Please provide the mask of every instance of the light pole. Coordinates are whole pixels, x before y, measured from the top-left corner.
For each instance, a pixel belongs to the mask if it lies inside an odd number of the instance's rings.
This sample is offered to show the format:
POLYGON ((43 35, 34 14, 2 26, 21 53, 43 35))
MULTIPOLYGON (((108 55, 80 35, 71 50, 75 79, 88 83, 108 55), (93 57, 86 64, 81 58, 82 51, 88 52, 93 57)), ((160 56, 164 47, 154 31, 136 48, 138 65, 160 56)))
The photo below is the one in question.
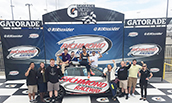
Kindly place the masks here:
POLYGON ((29 14, 29 18, 31 21, 31 15, 30 6, 31 6, 33 5, 28 3, 24 5, 27 6, 28 6, 29 14))
POLYGON ((168 17, 168 10, 169 0, 167 0, 167 4, 166 13, 166 20, 168 17))
POLYGON ((11 6, 10 4, 12 16, 12 20, 14 20, 14 18, 13 9, 14 5, 12 5, 12 0, 10 0, 11 6))

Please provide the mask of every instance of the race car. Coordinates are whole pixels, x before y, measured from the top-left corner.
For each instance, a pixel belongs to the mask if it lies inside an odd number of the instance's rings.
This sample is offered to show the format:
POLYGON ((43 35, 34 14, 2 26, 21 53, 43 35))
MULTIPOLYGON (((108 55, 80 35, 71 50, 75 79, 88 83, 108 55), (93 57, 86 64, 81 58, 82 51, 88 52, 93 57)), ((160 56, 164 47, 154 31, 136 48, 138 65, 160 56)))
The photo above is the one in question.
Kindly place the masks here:
POLYGON ((73 67, 67 67, 65 70, 64 76, 60 79, 60 90, 58 92, 58 98, 60 98, 64 97, 65 94, 70 94, 74 95, 81 94, 94 94, 105 93, 109 92, 109 85, 107 81, 106 81, 102 71, 99 70, 95 68, 91 68, 95 75, 92 76, 91 75, 89 79, 87 75, 87 70, 85 66, 75 67, 71 66, 73 67))

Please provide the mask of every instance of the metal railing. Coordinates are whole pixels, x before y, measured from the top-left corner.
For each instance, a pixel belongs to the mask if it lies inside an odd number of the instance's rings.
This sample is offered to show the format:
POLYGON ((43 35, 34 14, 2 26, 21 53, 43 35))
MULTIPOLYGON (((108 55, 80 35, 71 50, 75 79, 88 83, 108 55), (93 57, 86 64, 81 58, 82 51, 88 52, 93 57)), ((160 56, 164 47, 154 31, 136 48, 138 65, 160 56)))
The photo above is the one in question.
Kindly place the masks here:
POLYGON ((163 80, 165 78, 166 66, 168 66, 172 67, 172 64, 166 63, 164 63, 163 74, 163 80))

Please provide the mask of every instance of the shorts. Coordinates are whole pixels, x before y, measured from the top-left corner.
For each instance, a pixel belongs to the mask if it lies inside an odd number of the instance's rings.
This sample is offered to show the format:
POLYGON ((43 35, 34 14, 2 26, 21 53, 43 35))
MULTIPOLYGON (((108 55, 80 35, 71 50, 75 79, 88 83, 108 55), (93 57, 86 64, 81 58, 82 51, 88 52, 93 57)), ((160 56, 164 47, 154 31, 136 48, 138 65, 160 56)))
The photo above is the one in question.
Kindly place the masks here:
POLYGON ((132 87, 135 87, 137 83, 137 78, 129 77, 128 82, 128 86, 130 87, 134 86, 132 87))
POLYGON ((48 83, 48 91, 53 91, 54 90, 58 91, 59 89, 59 82, 55 83, 48 82, 47 85, 48 83))
POLYGON ((127 89, 127 84, 128 80, 120 80, 120 85, 119 83, 120 87, 120 88, 127 89))
POLYGON ((37 92, 37 85, 28 85, 28 93, 32 93, 30 94, 35 93, 37 92))
POLYGON ((38 83, 38 89, 40 93, 48 91, 47 90, 47 83, 38 83))

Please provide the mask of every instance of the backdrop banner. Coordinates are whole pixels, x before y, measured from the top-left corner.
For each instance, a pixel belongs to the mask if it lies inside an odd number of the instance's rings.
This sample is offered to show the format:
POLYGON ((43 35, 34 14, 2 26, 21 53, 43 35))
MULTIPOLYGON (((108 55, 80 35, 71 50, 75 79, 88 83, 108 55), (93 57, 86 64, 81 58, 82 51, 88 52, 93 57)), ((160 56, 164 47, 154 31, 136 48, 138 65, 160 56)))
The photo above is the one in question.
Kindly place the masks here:
POLYGON ((66 25, 60 24, 61 25, 50 24, 44 25, 45 44, 46 50, 46 59, 48 60, 52 58, 56 59, 57 54, 58 54, 62 53, 64 48, 68 48, 69 53, 70 55, 71 51, 74 51, 79 58, 79 55, 82 51, 82 46, 85 45, 87 49, 88 55, 89 53, 91 57, 92 50, 93 52, 94 50, 97 54, 98 52, 98 51, 103 54, 103 57, 99 60, 99 64, 101 65, 109 63, 112 63, 111 59, 118 59, 122 60, 122 56, 123 38, 123 26, 125 26, 121 23, 116 23, 118 24, 99 24, 93 25, 95 24, 89 25, 76 24, 68 25, 70 24, 66 25))
POLYGON ((166 27, 144 27, 140 28, 125 28, 125 32, 124 49, 124 59, 126 60, 130 60, 130 61, 136 58, 140 65, 141 65, 140 61, 144 61, 147 65, 151 72, 153 72, 155 78, 156 77, 162 77, 163 70, 164 56, 165 45, 166 31, 166 27))
POLYGON ((5 68, 6 79, 9 80, 23 79, 26 78, 25 75, 25 73, 29 67, 29 63, 31 62, 35 62, 37 68, 39 67, 39 63, 41 62, 45 62, 44 51, 44 45, 42 31, 41 29, 22 29, 14 30, 10 29, 8 30, 1 30, 1 37, 2 41, 3 53, 5 68))

